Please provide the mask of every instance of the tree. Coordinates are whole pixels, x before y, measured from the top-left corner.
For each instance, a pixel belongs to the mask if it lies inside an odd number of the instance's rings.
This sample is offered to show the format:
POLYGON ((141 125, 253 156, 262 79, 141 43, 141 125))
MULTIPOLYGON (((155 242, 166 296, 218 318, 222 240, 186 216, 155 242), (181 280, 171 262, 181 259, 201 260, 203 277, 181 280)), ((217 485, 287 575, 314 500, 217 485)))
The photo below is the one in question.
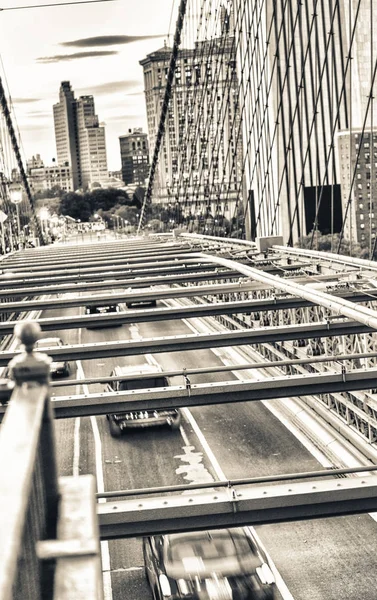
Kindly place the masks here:
POLYGON ((68 215, 76 219, 83 221, 88 221, 93 214, 103 212, 104 214, 111 213, 123 206, 138 206, 136 202, 130 199, 126 191, 113 188, 97 188, 90 192, 82 193, 71 192, 63 196, 60 203, 59 212, 64 215, 68 215))
POLYGON ((64 194, 65 196, 65 192, 63 189, 56 185, 49 189, 36 191, 33 195, 34 200, 46 199, 55 198, 62 198, 64 194))
POLYGON ((75 219, 79 219, 82 221, 88 221, 92 214, 92 208, 90 203, 86 197, 86 195, 73 192, 65 194, 61 200, 59 211, 62 215, 67 215, 75 219))
POLYGON ((343 255, 359 257, 365 258, 365 249, 361 248, 360 244, 352 242, 347 238, 342 238, 339 251, 338 250, 340 239, 340 234, 336 233, 323 235, 320 231, 316 232, 310 232, 307 236, 303 236, 295 246, 304 249, 309 249, 327 252, 339 253, 343 255))

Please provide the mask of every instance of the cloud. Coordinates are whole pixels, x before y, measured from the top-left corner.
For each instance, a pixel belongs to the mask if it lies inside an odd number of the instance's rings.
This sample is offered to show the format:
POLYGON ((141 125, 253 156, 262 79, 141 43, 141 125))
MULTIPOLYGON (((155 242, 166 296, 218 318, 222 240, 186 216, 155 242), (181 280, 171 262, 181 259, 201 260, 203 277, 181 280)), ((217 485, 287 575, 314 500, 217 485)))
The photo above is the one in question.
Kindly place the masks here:
POLYGON ((36 119, 46 118, 50 118, 51 120, 52 115, 51 111, 28 111, 26 114, 28 118, 32 118, 33 119, 38 118, 36 119))
POLYGON ((129 96, 144 96, 144 91, 142 90, 133 92, 131 92, 124 95, 129 96))
POLYGON ((140 86, 140 80, 124 80, 122 81, 113 81, 101 84, 90 86, 83 88, 77 88, 79 93, 87 92, 96 96, 103 95, 111 93, 126 92, 131 89, 135 88, 136 86, 140 86))
POLYGON ((165 36, 167 34, 163 34, 159 35, 144 35, 140 36, 118 35, 114 35, 98 36, 86 38, 65 42, 60 43, 61 46, 70 47, 85 47, 83 48, 92 47, 104 46, 119 45, 123 45, 145 40, 152 39, 160 38, 165 36))
POLYGON ((40 57, 35 60, 40 63, 51 63, 69 61, 76 60, 84 58, 92 58, 102 56, 108 56, 118 54, 118 51, 90 51, 86 52, 80 52, 71 54, 61 55, 57 55, 44 57, 40 57))
POLYGON ((37 102, 41 99, 39 98, 12 98, 12 103, 15 104, 24 104, 37 102))

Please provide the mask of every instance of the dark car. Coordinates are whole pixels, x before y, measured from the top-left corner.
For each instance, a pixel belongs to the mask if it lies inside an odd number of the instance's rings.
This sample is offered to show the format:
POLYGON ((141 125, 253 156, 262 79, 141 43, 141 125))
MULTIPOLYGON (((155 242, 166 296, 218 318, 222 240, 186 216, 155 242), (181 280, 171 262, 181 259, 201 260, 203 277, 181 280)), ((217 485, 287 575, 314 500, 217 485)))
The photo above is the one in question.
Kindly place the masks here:
MULTIPOLYGON (((35 348, 36 350, 48 353, 48 348, 58 348, 64 346, 63 340, 59 338, 55 337, 49 338, 43 338, 36 341, 35 348)), ((52 376, 66 376, 70 375, 71 371, 70 363, 65 360, 58 360, 60 361, 53 360, 50 366, 50 372, 52 376)))
MULTIPOLYGON (((138 307, 156 307, 158 302, 154 299, 144 298, 146 299, 140 300, 127 300, 126 303, 127 308, 138 307)), ((148 288, 141 288, 136 292, 138 293, 142 292, 143 293, 152 291, 148 288)))
MULTIPOLYGON (((115 313, 120 312, 119 304, 112 304, 104 305, 95 305, 85 307, 85 315, 99 315, 111 313, 115 313)), ((86 329, 91 329, 109 327, 121 326, 121 323, 113 323, 109 320, 106 324, 102 323, 96 324, 95 320, 90 324, 86 325, 86 329)))
POLYGON ((15 382, 6 377, 2 377, 4 378, 0 378, 0 405, 7 405, 9 401, 13 391, 15 384, 15 382))
POLYGON ((176 600, 184 598, 188 600, 274 600, 276 596, 276 583, 265 553, 248 527, 183 533, 143 538, 143 551, 147 578, 155 599, 176 600))
MULTIPOLYGON (((110 432, 113 437, 118 437, 128 429, 141 428, 164 425, 168 425, 173 429, 179 428, 181 421, 181 412, 177 409, 161 409, 157 410, 129 411, 116 414, 108 414, 107 419, 109 420, 110 432)), ((119 377, 124 376, 128 379, 111 381, 107 384, 106 391, 111 392, 127 391, 148 388, 161 388, 169 386, 169 381, 167 377, 163 375, 161 368, 156 365, 151 365, 146 363, 135 366, 117 367, 111 372, 111 377, 119 377), (148 377, 132 379, 132 376, 139 376, 145 375, 148 377)))

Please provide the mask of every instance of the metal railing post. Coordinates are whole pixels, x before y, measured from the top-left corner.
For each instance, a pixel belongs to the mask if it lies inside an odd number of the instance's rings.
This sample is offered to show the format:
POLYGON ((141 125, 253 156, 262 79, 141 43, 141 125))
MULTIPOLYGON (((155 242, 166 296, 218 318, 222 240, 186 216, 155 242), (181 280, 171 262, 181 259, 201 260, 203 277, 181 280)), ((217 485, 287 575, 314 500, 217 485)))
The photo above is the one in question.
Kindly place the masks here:
MULTIPOLYGON (((40 505, 34 507, 39 523, 39 530, 34 531, 36 535, 41 535, 41 539, 54 539, 56 536, 59 496, 52 406, 49 396, 48 386, 44 403, 40 434, 40 442, 38 452, 38 475, 34 475, 35 485, 32 496, 30 511, 32 511, 34 502, 39 505, 41 501, 44 508, 42 512, 40 505)), ((45 354, 33 352, 35 343, 40 336, 41 329, 37 323, 29 322, 19 323, 15 328, 15 333, 26 350, 12 359, 9 364, 10 374, 17 387, 30 389, 48 385, 50 380, 50 364, 52 359, 45 354)), ((40 573, 41 598, 51 598, 53 593, 55 561, 44 561, 41 566, 40 573)))

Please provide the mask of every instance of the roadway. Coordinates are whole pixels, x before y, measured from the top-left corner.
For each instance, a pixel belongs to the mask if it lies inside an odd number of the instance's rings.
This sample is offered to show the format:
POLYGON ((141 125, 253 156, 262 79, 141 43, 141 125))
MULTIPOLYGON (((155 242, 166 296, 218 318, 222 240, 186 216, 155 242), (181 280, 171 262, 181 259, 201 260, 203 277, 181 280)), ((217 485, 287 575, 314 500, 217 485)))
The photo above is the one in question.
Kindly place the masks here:
MULTIPOLYGON (((195 408, 185 412, 181 429, 175 432, 164 428, 135 431, 117 439, 111 438, 106 416, 56 421, 59 475, 93 473, 97 475, 98 487, 107 491, 247 477, 317 470, 322 466, 306 447, 260 402, 195 408)), ((281 598, 299 600, 337 600, 345 596, 367 600, 375 600, 375 558, 377 550, 377 523, 368 515, 355 516, 257 527, 257 532, 289 591, 283 585, 281 598)), ((106 600, 143 600, 151 597, 145 578, 140 540, 121 540, 102 543, 106 600)), ((142 357, 110 358, 78 362, 70 377, 96 377, 109 375, 117 364, 138 364, 147 360, 157 360, 165 370, 223 364, 220 357, 226 355, 227 350, 203 350, 142 357)), ((190 333, 185 322, 167 321, 102 329, 67 330, 55 333, 67 343, 82 343, 190 333)), ((225 373, 192 377, 192 382, 219 381, 235 377, 225 373)), ((65 386, 54 389, 54 394, 83 393, 81 389, 65 386)), ((77 314, 79 309, 71 308, 59 312, 61 316, 77 314)), ((43 317, 58 316, 58 311, 44 311, 43 317)), ((98 384, 89 391, 103 391, 104 386, 98 384)))

